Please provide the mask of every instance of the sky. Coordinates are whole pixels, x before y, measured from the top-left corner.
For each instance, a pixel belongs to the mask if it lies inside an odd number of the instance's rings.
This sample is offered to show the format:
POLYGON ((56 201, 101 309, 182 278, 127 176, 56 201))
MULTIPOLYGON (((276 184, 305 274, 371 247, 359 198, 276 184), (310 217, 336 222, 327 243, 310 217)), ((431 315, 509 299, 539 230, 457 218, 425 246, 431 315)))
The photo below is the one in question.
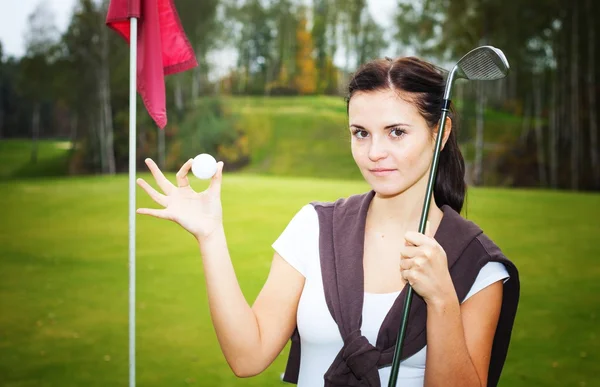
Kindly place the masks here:
MULTIPOLYGON (((27 18, 34 10, 41 0, 0 0, 0 37, 5 55, 9 56, 21 57, 25 51, 24 42, 24 36, 27 25, 27 18)), ((70 20, 72 11, 76 0, 44 0, 53 12, 55 17, 55 23, 58 29, 61 33, 65 31, 70 20)))
MULTIPOLYGON (((24 37, 27 26, 27 19, 41 1, 45 1, 48 6, 54 14, 55 24, 59 32, 62 33, 66 30, 70 20, 73 8, 77 0, 0 0, 0 38, 5 56, 21 57, 25 51, 24 37)), ((371 13, 374 18, 381 26, 389 28, 392 24, 391 19, 397 0, 367 0, 371 13)), ((220 62, 235 62, 230 52, 216 53, 220 62)), ((311 4, 312 0, 304 0, 311 4)), ((387 53, 384 55, 395 56, 387 53)), ((339 60, 343 58, 341 54, 339 60)))

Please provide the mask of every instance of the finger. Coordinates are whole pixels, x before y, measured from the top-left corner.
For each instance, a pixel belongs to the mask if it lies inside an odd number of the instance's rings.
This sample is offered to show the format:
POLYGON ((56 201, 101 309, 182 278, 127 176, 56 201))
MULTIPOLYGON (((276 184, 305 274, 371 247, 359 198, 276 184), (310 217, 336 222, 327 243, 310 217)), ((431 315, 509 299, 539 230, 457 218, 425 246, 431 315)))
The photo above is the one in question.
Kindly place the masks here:
POLYGON ((186 163, 184 163, 176 175, 176 179, 178 187, 182 188, 187 187, 190 185, 187 175, 192 166, 193 162, 193 159, 189 159, 186 163))
POLYGON ((149 215, 158 218, 165 219, 169 219, 167 212, 165 209, 154 209, 144 208, 140 208, 136 210, 136 213, 144 215, 149 215))
POLYGON ((401 275, 405 281, 406 281, 412 286, 415 282, 415 272, 412 270, 403 270, 401 273, 401 275))
POLYGON ((153 160, 148 157, 145 162, 151 172, 157 183, 163 192, 168 195, 175 187, 164 175, 153 160))
POLYGON ((146 181, 139 177, 136 181, 139 186, 146 191, 151 198, 157 203, 165 207, 167 206, 167 198, 165 195, 161 194, 149 185, 146 181))
POLYGON ((411 259, 407 258, 400 260, 400 266, 401 270, 408 270, 412 268, 414 264, 414 261, 411 259))
POLYGON ((413 231, 408 231, 404 236, 405 239, 408 244, 415 246, 429 245, 432 244, 432 238, 420 233, 413 231))
POLYGON ((426 222, 425 235, 429 237, 433 237, 433 235, 431 233, 431 225, 430 221, 428 221, 426 222))
POLYGON ((400 250, 401 258, 404 259, 410 259, 415 257, 421 254, 421 250, 422 251, 420 247, 409 245, 411 246, 403 246, 400 250))
POLYGON ((221 190, 222 178, 222 174, 224 166, 224 162, 220 160, 217 164, 217 170, 211 180, 208 190, 214 193, 215 194, 220 195, 221 190))
POLYGON ((401 249, 401 254, 404 259, 411 259, 430 258, 433 254, 435 252, 435 248, 428 245, 422 245, 420 246, 406 246, 401 249))
POLYGON ((427 263, 427 259, 422 257, 415 257, 417 258, 412 258, 402 259, 400 262, 400 268, 403 270, 411 270, 415 271, 419 270, 424 267, 427 263))

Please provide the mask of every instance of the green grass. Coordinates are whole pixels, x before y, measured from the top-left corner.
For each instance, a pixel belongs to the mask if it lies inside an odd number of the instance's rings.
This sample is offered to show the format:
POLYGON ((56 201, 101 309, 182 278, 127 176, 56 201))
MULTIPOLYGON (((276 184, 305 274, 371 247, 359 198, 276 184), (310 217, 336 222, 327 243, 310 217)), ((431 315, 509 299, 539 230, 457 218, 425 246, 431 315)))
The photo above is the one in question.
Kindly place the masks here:
MULTIPOLYGON (((225 103, 232 111, 241 117, 243 128, 248 134, 251 157, 251 163, 247 170, 255 173, 285 176, 323 177, 332 178, 360 178, 360 174, 355 165, 349 150, 350 140, 345 102, 342 97, 315 96, 311 97, 229 97, 224 99, 225 103)), ((520 133, 521 127, 521 118, 510 114, 486 109, 484 139, 486 146, 484 150, 484 157, 500 146, 513 143, 520 133)), ((465 160, 474 160, 474 129, 473 134, 466 137, 462 144, 465 160)), ((474 117, 470 117, 470 125, 474 127, 474 117)))
MULTIPOLYGON (((4 206, 0 220, 0 386, 126 386, 128 375, 128 286, 128 257, 127 176, 104 177, 47 178, 66 174, 67 143, 56 141, 40 141, 38 164, 29 162, 31 143, 27 140, 0 140, 0 193, 4 206)), ((600 265, 594 262, 600 254, 597 239, 599 233, 600 195, 480 188, 469 191, 467 216, 477 222, 503 249, 521 270, 522 295, 509 356, 502 378, 501 386, 600 386, 596 368, 600 361, 600 296, 600 265)), ((360 180, 332 180, 360 177, 349 152, 344 100, 330 97, 248 98, 226 98, 233 112, 240 113, 249 136, 253 162, 243 174, 227 174, 222 191, 229 246, 243 291, 250 303, 254 300, 266 278, 272 254, 270 245, 301 205, 313 200, 331 200, 368 189, 360 180)), ((137 249, 137 380, 139 386, 278 386, 287 351, 262 375, 249 379, 235 379, 222 356, 210 321, 198 248, 191 237, 175 224, 138 216, 137 249)), ((489 111, 486 125, 513 126, 509 133, 518 133, 518 119, 489 111)), ((138 193, 138 206, 152 205, 143 193, 138 193)))
POLYGON ((224 99, 226 105, 241 118, 243 128, 247 132, 251 151, 251 163, 247 171, 270 175, 318 177, 359 178, 360 174, 350 154, 350 138, 344 100, 340 97, 315 96, 317 97, 288 97, 284 98, 252 97, 232 97, 224 99))
MULTIPOLYGON (((126 386, 128 370, 127 305, 128 255, 127 176, 89 177, 6 181, 0 184, 0 195, 4 203, 0 226, 0 383, 3 387, 50 386, 126 386)), ((597 366, 600 361, 600 295, 599 234, 600 195, 519 190, 473 189, 469 192, 467 216, 481 225, 520 269, 522 294, 508 359, 502 378, 501 386, 600 386, 597 366)), ((138 216, 137 231, 137 380, 139 386, 278 386, 287 351, 262 375, 248 379, 235 379, 222 356, 210 321, 199 253, 193 238, 173 223, 138 216)), ((367 190, 364 182, 226 174, 223 189, 224 216, 229 245, 242 289, 251 303, 267 277, 272 251, 270 245, 298 209, 308 201, 334 199, 367 190)), ((138 207, 152 204, 142 191, 138 193, 138 207)), ((194 187, 200 189, 206 185, 194 181, 194 187)))
MULTIPOLYGON (((232 113, 239 117, 241 126, 247 135, 250 155, 250 163, 243 172, 256 173, 266 175, 356 179, 361 179, 360 173, 356 167, 350 152, 350 139, 345 103, 343 97, 320 96, 298 97, 251 97, 223 97, 223 102, 232 113)), ((39 142, 39 162, 30 163, 31 141, 26 140, 0 140, 0 180, 15 177, 58 176, 67 175, 68 142, 46 140, 39 142)), ((512 115, 487 109, 485 121, 485 139, 487 146, 484 151, 484 157, 499 144, 512 143, 521 129, 520 118, 512 115)), ((469 160, 474 158, 474 139, 470 138, 462 144, 465 158, 469 160)))
POLYGON ((32 144, 31 140, 21 139, 0 139, 0 180, 11 178, 17 178, 39 176, 63 176, 67 174, 68 166, 67 168, 68 153, 71 143, 67 141, 43 140, 38 141, 38 157, 37 162, 32 162, 31 158, 32 144))

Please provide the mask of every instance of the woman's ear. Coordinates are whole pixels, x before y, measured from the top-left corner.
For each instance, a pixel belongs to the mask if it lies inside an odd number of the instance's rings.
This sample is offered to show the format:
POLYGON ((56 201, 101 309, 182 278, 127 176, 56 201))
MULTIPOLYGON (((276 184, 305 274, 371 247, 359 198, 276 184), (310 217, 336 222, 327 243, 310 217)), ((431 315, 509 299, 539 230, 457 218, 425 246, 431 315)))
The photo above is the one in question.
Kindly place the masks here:
MULTIPOLYGON (((450 117, 446 117, 446 122, 444 128, 444 133, 442 141, 441 150, 443 150, 446 143, 451 133, 452 129, 452 121, 450 117)), ((439 124, 436 129, 435 133, 436 137, 439 129, 439 124)))

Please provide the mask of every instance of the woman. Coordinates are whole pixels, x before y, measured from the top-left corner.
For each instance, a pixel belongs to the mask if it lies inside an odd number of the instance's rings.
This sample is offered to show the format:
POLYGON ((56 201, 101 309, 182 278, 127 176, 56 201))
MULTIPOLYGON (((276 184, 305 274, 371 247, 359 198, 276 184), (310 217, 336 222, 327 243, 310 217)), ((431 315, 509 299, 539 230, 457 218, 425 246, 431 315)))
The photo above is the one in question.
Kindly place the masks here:
POLYGON ((416 233, 431 163, 445 82, 437 68, 416 58, 376 60, 363 65, 350 81, 347 102, 352 156, 372 191, 332 203, 310 203, 297 213, 273 246, 275 253, 266 283, 252 306, 247 304, 237 281, 224 237, 220 196, 223 165, 222 161, 207 190, 198 194, 190 188, 187 176, 193 160, 187 161, 176 175, 177 187, 170 183, 151 160, 146 161, 164 196, 139 178, 138 183, 164 210, 138 209, 138 213, 176 221, 198 239, 203 261, 211 315, 223 353, 237 377, 255 376, 269 366, 292 336, 292 346, 285 379, 303 387, 326 386, 386 386, 408 282, 415 292, 398 381, 398 386, 495 386, 505 359, 519 296, 519 282, 516 268, 478 227, 459 216, 465 196, 464 162, 456 141, 453 113, 448 117, 426 235, 416 233))

